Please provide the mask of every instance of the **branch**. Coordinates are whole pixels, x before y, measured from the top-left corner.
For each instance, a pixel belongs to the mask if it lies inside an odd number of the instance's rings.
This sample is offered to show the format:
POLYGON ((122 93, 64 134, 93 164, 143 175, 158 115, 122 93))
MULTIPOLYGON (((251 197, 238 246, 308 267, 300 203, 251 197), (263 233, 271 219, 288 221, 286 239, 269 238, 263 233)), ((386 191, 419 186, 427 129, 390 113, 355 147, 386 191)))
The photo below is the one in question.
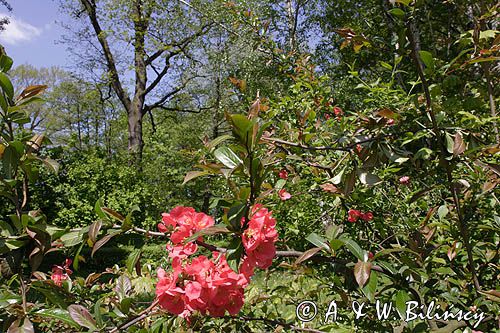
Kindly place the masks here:
POLYGON ((118 73, 116 66, 115 60, 110 47, 106 38, 106 35, 103 31, 98 21, 96 11, 96 5, 94 1, 90 0, 80 0, 85 9, 96 34, 98 40, 102 48, 106 61, 109 72, 111 76, 111 83, 115 92, 127 111, 129 108, 131 103, 130 98, 126 94, 122 86, 118 73))
POLYGON ((144 114, 150 110, 152 110, 156 108, 162 108, 169 98, 173 96, 185 88, 189 82, 195 78, 196 76, 188 79, 179 86, 173 90, 167 93, 161 98, 157 101, 150 105, 145 105, 142 112, 144 114))
POLYGON ((411 48, 411 54, 421 81, 426 101, 426 111, 430 117, 434 133, 438 144, 440 156, 440 161, 446 172, 449 189, 452 195, 455 208, 458 218, 459 225, 458 225, 460 233, 464 242, 467 254, 469 268, 471 272, 473 282, 476 292, 481 291, 481 287, 476 273, 468 231, 467 221, 464 219, 461 207, 457 188, 454 183, 451 166, 449 162, 446 158, 446 149, 440 129, 439 129, 432 105, 432 101, 429 88, 429 84, 425 76, 423 64, 418 51, 420 50, 419 40, 419 36, 417 28, 414 22, 410 21, 407 25, 407 35, 411 48))
POLYGON ((204 11, 198 9, 189 3, 184 0, 177 0, 180 2, 197 12, 203 17, 207 18, 207 19, 211 20, 211 22, 216 24, 218 25, 228 32, 238 37, 241 37, 241 35, 233 30, 232 30, 223 24, 212 19, 208 17, 209 16, 205 14, 204 11))
POLYGON ((323 146, 311 146, 305 145, 298 143, 291 142, 275 138, 262 137, 261 140, 268 141, 289 146, 300 148, 302 149, 318 151, 322 150, 345 151, 349 152, 358 144, 374 141, 395 135, 396 134, 388 134, 361 140, 353 143, 349 145, 343 147, 323 146))
POLYGON ((200 30, 189 36, 177 42, 172 43, 165 45, 162 49, 158 50, 148 57, 145 61, 146 65, 150 65, 168 49, 175 48, 179 48, 176 50, 168 53, 173 55, 169 56, 170 58, 184 51, 185 48, 198 37, 206 33, 212 25, 212 23, 209 23, 202 26, 200 30))
POLYGON ((158 305, 158 300, 155 300, 148 308, 143 311, 137 316, 133 318, 129 321, 121 325, 110 330, 109 333, 115 333, 126 329, 143 320, 149 316, 152 309, 158 305))
POLYGON ((214 106, 202 107, 198 108, 197 110, 189 109, 184 109, 177 107, 173 107, 159 106, 159 108, 163 109, 163 110, 180 112, 193 113, 200 113, 203 111, 208 110, 214 108, 214 106))

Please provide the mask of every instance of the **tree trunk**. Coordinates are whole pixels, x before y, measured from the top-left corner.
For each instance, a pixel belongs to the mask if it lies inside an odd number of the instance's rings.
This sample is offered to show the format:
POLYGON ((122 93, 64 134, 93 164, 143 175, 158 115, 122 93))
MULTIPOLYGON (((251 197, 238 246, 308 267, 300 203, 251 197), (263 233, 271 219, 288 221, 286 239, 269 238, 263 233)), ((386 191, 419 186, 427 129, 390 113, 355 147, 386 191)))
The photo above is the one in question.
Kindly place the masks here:
POLYGON ((142 107, 134 102, 132 108, 128 113, 128 150, 131 158, 129 161, 129 165, 135 164, 139 167, 142 159, 143 143, 142 118, 142 107))

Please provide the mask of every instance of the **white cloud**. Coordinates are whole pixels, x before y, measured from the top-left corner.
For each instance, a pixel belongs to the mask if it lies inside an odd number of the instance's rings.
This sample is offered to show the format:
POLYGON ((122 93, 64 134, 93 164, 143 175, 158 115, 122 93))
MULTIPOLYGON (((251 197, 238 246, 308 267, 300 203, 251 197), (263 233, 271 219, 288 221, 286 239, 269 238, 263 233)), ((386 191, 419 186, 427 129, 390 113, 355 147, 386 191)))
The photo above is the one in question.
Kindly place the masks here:
POLYGON ((14 16, 10 16, 4 13, 0 13, 0 17, 8 16, 10 22, 5 26, 5 30, 0 32, 0 43, 12 45, 16 45, 23 42, 28 42, 41 34, 43 30, 19 19, 14 16))

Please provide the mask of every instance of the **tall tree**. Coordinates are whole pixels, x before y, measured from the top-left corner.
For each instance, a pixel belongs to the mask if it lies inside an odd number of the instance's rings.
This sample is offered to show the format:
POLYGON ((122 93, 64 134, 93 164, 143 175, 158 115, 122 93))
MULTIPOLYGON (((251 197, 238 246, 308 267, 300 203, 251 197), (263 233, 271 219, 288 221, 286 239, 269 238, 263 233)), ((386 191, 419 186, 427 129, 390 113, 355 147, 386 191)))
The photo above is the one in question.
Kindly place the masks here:
POLYGON ((143 148, 143 117, 156 108, 166 108, 170 100, 177 94, 183 90, 192 78, 183 77, 181 68, 185 68, 192 58, 188 47, 209 30, 211 26, 202 15, 194 12, 182 2, 142 0, 80 0, 78 7, 70 7, 75 17, 80 18, 83 13, 88 20, 81 36, 92 38, 89 42, 100 51, 101 59, 93 59, 93 64, 102 62, 107 73, 106 78, 126 111, 128 119, 128 149, 131 156, 130 162, 140 165, 143 148), (98 45, 93 44, 97 39, 98 45))

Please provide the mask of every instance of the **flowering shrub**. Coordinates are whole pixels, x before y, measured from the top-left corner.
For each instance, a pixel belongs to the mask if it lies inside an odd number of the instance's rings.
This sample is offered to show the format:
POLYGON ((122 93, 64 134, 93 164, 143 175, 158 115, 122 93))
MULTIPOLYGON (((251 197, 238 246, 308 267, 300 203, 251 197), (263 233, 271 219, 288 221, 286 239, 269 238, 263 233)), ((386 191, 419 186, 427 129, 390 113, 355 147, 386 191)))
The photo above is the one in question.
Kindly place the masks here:
POLYGON ((229 266, 224 253, 213 251, 211 259, 203 255, 192 257, 198 250, 198 243, 203 244, 201 236, 196 238, 196 233, 214 226, 214 219, 206 214, 196 212, 192 207, 176 207, 169 213, 163 213, 162 222, 158 224, 158 229, 165 233, 169 232, 172 244, 168 244, 167 248, 171 262, 172 270, 168 272, 161 268, 158 269, 158 282, 156 286, 156 293, 160 307, 171 313, 189 319, 197 311, 202 314, 208 314, 213 317, 221 317, 227 312, 231 315, 236 315, 244 304, 244 288, 248 285, 256 267, 266 269, 271 265, 276 252, 275 243, 277 239, 276 222, 269 211, 260 204, 256 204, 252 207, 248 223, 244 216, 241 220, 241 224, 244 231, 241 236, 245 254, 242 258, 238 273, 229 266), (194 235, 195 239, 187 240, 194 235))

